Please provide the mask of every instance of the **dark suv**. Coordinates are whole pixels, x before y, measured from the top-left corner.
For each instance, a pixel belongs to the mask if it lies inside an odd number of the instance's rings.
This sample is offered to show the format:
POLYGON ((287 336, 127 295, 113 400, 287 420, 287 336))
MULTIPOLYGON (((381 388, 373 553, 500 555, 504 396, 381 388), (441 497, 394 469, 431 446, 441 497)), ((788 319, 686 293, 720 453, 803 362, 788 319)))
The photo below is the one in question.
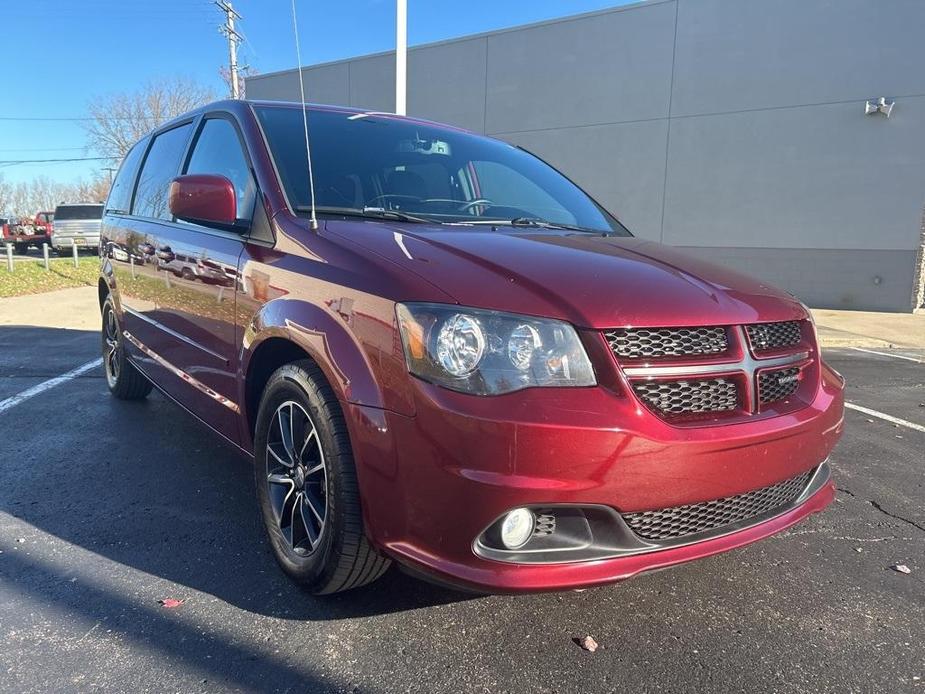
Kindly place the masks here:
POLYGON ((339 108, 236 101, 213 104, 165 125, 135 145, 125 158, 105 207, 101 247, 120 250, 103 254, 100 284, 105 371, 110 391, 121 399, 143 398, 153 385, 254 459, 257 496, 274 553, 286 573, 321 594, 369 583, 392 561, 428 578, 488 591, 549 590, 606 583, 740 546, 778 532, 826 506, 835 496, 827 458, 842 431, 843 381, 820 357, 811 315, 798 299, 759 282, 631 235, 621 223, 563 175, 522 149, 482 136, 420 120, 339 108), (172 267, 181 257, 209 270, 201 279, 172 267), (311 163, 306 155, 304 117, 311 135, 311 163))

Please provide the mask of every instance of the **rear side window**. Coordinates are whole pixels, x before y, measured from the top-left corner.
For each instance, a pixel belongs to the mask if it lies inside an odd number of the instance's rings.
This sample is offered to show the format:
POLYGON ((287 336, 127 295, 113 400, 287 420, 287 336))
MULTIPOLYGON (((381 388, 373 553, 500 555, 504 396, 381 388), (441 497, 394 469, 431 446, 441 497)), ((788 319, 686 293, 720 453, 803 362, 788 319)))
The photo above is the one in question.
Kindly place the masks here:
POLYGON ((255 187, 247 160, 233 124, 225 118, 212 118, 204 121, 185 173, 190 174, 216 174, 224 176, 234 184, 237 200, 237 218, 242 219, 250 219, 255 197, 255 187))
POLYGON ((192 124, 185 124, 162 133, 155 137, 142 168, 132 209, 134 215, 158 219, 173 220, 168 205, 168 190, 170 181, 178 175, 181 158, 185 150, 192 124))
POLYGON ((55 218, 56 221, 80 220, 98 220, 102 218, 103 209, 103 205, 68 205, 56 207, 55 218))
POLYGON ((128 214, 130 210, 132 194, 139 163, 144 152, 147 138, 134 146, 125 156, 112 186, 106 205, 106 211, 118 214, 128 214))

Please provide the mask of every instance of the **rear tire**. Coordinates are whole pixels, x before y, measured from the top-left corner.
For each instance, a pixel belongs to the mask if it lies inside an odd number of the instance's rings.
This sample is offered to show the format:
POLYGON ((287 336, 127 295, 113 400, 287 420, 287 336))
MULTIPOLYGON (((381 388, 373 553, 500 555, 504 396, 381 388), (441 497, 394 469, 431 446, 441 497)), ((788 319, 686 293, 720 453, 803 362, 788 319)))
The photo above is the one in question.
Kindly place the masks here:
POLYGON ((314 594, 329 594, 362 586, 380 577, 390 565, 390 561, 376 552, 366 539, 352 451, 344 417, 334 393, 315 363, 304 360, 280 367, 270 378, 262 396, 255 430, 255 478, 258 502, 273 552, 284 572, 314 594))
POLYGON ((127 360, 124 347, 124 338, 118 323, 118 319, 113 309, 113 301, 111 296, 107 296, 102 309, 102 339, 103 365, 108 387, 113 396, 122 400, 142 400, 152 391, 152 383, 127 360))
POLYGON ((14 243, 14 250, 16 254, 26 254, 28 251, 29 244, 25 243, 14 243))

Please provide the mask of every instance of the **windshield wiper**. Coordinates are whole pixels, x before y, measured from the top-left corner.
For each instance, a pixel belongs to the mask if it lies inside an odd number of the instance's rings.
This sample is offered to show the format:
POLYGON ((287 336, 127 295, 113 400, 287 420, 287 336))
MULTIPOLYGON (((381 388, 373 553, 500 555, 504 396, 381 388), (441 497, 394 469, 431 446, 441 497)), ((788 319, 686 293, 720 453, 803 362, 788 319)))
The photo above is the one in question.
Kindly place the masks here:
MULTIPOLYGON (((372 219, 388 219, 413 223, 440 224, 441 222, 412 215, 399 211, 375 207, 354 208, 348 207, 319 206, 315 208, 315 213, 319 213, 360 217, 372 219)), ((294 209, 298 212, 309 213, 313 210, 310 206, 298 206, 294 209)))
POLYGON ((550 221, 534 217, 520 217, 509 220, 511 226, 533 227, 549 229, 558 229, 608 235, 607 231, 550 221))
POLYGON ((502 226, 525 227, 552 229, 557 229, 604 235, 609 235, 611 231, 595 229, 562 223, 554 222, 535 217, 518 217, 513 219, 507 220, 499 219, 495 220, 483 219, 470 220, 455 222, 452 224, 468 225, 479 225, 502 226))

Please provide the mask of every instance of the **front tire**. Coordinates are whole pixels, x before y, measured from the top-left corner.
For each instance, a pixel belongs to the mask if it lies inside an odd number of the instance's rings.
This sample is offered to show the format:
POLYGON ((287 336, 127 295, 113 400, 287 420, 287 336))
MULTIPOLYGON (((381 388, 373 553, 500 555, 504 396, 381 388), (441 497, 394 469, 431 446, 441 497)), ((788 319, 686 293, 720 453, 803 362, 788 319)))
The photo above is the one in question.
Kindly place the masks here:
POLYGON ((375 551, 367 541, 364 531, 356 473, 346 424, 337 399, 317 365, 307 359, 280 367, 271 377, 262 396, 255 430, 255 478, 258 501, 274 555, 286 574, 315 594, 329 594, 358 587, 374 581, 385 572, 391 562, 375 551))
POLYGON ((111 295, 105 299, 102 310, 102 345, 104 370, 108 387, 113 396, 122 400, 142 400, 151 392, 152 384, 127 359, 124 347, 124 341, 113 306, 113 301, 111 295))

